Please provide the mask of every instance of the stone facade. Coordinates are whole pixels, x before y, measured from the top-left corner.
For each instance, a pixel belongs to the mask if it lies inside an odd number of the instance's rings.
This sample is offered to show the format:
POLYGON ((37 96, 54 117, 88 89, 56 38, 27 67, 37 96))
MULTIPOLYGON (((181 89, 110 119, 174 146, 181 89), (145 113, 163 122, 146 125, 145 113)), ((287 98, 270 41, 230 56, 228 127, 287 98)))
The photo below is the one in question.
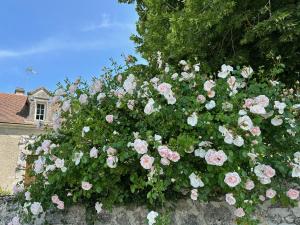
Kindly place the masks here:
MULTIPOLYGON (((92 214, 79 204, 63 211, 48 212, 34 223, 29 225, 40 225, 44 224, 53 225, 133 225, 146 225, 147 223, 146 217, 148 212, 145 207, 127 206, 129 207, 117 207, 112 210, 112 212, 104 211, 97 215, 92 214)), ((232 225, 236 224, 234 220, 233 212, 233 208, 222 202, 213 202, 205 204, 191 201, 192 200, 182 200, 175 204, 171 217, 171 225, 232 225)), ((267 203, 257 210, 256 217, 262 221, 261 225, 300 225, 300 208, 270 208, 269 204, 267 203)), ((18 205, 13 203, 11 198, 2 198, 0 201, 0 225, 5 225, 15 216, 18 209, 18 205)))

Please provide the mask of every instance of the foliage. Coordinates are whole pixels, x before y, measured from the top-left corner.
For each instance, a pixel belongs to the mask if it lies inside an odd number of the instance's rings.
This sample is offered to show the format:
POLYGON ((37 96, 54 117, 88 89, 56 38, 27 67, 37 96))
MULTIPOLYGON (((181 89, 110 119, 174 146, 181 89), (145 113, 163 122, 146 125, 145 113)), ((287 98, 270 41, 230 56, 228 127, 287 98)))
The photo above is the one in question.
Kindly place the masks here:
MULTIPOLYGON (((114 69, 107 69, 105 74, 90 85, 80 80, 74 82, 66 81, 66 86, 60 84, 51 103, 60 105, 59 112, 54 116, 53 129, 37 137, 34 143, 29 143, 28 148, 35 156, 31 173, 36 179, 26 190, 25 195, 21 194, 26 217, 37 217, 44 209, 57 208, 61 210, 65 207, 78 202, 93 208, 100 214, 102 207, 108 209, 115 205, 131 203, 147 204, 150 209, 158 209, 165 206, 165 201, 172 201, 189 196, 194 200, 207 201, 226 195, 226 201, 237 208, 236 214, 240 224, 250 224, 251 214, 257 205, 267 196, 275 203, 292 204, 299 194, 294 183, 298 182, 300 162, 299 149, 300 136, 299 123, 299 85, 289 90, 285 89, 283 84, 273 81, 256 82, 257 77, 262 76, 262 71, 254 73, 250 67, 244 68, 223 65, 221 71, 209 76, 200 71, 199 64, 193 65, 182 60, 180 69, 167 66, 162 68, 163 62, 159 55, 157 60, 159 68, 132 66, 124 70, 116 65, 114 69), (294 188, 287 193, 287 188, 294 188)), ((148 216, 149 225, 155 222, 165 224, 168 219, 164 216, 151 212, 148 216)))
POLYGON ((10 192, 6 190, 5 190, 0 187, 0 196, 6 196, 10 195, 10 192))
MULTIPOLYGON (((275 64, 287 66, 284 74, 282 70, 277 76, 288 82, 297 80, 300 76, 300 1, 294 0, 265 0, 261 1, 229 0, 225 1, 219 0, 139 0, 135 1, 129 0, 118 0, 122 2, 132 3, 136 1, 136 10, 139 16, 137 27, 138 36, 133 34, 132 38, 138 46, 137 48, 144 58, 151 59, 157 51, 161 51, 169 64, 176 64, 181 59, 190 59, 195 58, 207 67, 207 71, 213 71, 221 64, 225 62, 229 64, 251 65, 256 69, 263 65, 266 71, 273 70, 275 64)), ((266 72, 265 77, 270 74, 266 72)))

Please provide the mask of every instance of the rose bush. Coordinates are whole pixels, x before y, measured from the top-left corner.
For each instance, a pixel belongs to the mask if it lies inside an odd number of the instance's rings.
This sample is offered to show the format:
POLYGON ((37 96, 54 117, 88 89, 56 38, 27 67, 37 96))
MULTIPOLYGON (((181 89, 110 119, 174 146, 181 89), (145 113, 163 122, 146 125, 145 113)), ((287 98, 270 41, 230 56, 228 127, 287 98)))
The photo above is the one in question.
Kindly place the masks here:
MULTIPOLYGON (((220 197, 236 208, 235 214, 239 224, 257 224, 251 215, 258 204, 268 198, 274 203, 294 204, 299 197, 300 157, 299 112, 300 106, 298 82, 293 89, 286 90, 283 84, 276 81, 255 82, 256 73, 249 67, 234 67, 223 65, 219 71, 211 75, 202 74, 199 64, 194 65, 182 60, 179 64, 182 69, 178 71, 164 64, 159 56, 157 68, 149 69, 144 72, 127 69, 121 73, 110 71, 89 85, 79 80, 72 83, 67 81, 65 86, 60 85, 53 96, 52 103, 60 106, 53 120, 53 129, 38 137, 28 146, 35 158, 32 162, 32 175, 36 178, 26 190, 23 200, 23 214, 29 218, 34 217, 49 208, 57 208, 62 211, 66 206, 79 202, 93 208, 99 214, 103 208, 110 208, 114 205, 132 202, 147 204, 149 208, 157 211, 167 201, 175 201, 186 196, 195 201, 209 201, 220 197)), ((149 224, 165 223, 161 213, 151 211, 147 217, 149 224)))

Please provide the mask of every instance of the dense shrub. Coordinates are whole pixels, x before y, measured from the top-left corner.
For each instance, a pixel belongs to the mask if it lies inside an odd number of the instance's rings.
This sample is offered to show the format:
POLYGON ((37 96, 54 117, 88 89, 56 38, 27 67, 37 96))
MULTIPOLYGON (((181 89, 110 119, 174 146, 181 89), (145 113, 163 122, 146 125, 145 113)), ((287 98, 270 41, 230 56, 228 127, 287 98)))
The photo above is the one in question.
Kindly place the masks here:
MULTIPOLYGON (((292 89, 285 89, 281 83, 275 81, 255 82, 259 72, 255 73, 251 67, 235 68, 223 65, 219 72, 209 76, 202 73, 199 64, 192 65, 182 60, 179 64, 181 69, 177 71, 168 65, 164 66, 159 54, 157 61, 158 68, 147 68, 147 74, 131 69, 121 73, 112 70, 94 81, 90 86, 79 80, 72 83, 68 81, 65 86, 60 86, 52 100, 52 104, 59 104, 60 108, 54 119, 53 129, 35 139, 35 143, 28 143, 28 148, 36 157, 32 167, 32 174, 36 180, 25 190, 24 205, 25 217, 37 216, 47 208, 57 208, 62 210, 65 206, 79 202, 95 209, 99 213, 102 208, 110 208, 116 204, 137 203, 147 204, 149 208, 158 211, 167 201, 175 201, 179 198, 189 197, 193 200, 208 201, 220 197, 236 207, 235 213, 240 224, 256 224, 251 219, 251 214, 257 205, 269 198, 274 203, 293 204, 299 196, 298 184, 300 175, 299 83, 292 89)), ((151 210, 148 216, 148 223, 164 224, 165 217, 151 210)))
MULTIPOLYGON (((260 1, 242 0, 229 0, 225 1, 219 0, 135 0, 118 0, 122 2, 136 3, 136 8, 139 18, 137 25, 137 35, 133 35, 132 38, 137 45, 137 48, 144 58, 150 59, 157 51, 161 51, 170 64, 176 64, 181 59, 197 57, 203 65, 206 65, 208 70, 215 71, 218 66, 225 62, 236 65, 251 65, 255 70, 264 65, 266 70, 273 70, 275 62, 286 65, 285 73, 277 74, 283 81, 299 80, 300 66, 300 1, 290 0, 283 1, 279 0, 264 0, 260 1)), ((270 73, 264 73, 266 77, 270 73)))

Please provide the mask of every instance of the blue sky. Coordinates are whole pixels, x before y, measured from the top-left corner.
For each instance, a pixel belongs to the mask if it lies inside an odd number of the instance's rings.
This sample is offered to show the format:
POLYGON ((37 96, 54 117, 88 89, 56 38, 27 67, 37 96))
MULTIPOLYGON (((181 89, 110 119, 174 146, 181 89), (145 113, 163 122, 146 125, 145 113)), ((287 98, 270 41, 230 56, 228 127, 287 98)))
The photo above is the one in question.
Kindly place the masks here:
POLYGON ((90 0, 86 1, 78 0, 28 0, 24 1, 16 0, 0 0, 0 92, 13 93, 16 87, 22 87, 27 91, 43 86, 54 91, 57 82, 62 81, 67 77, 73 80, 79 76, 87 80, 94 76, 101 74, 101 69, 105 66, 109 66, 109 58, 112 58, 119 62, 122 62, 121 54, 135 54, 134 43, 129 40, 130 35, 135 32, 135 23, 138 19, 134 9, 134 5, 119 4, 117 0, 90 0), (36 74, 26 72, 26 68, 31 68, 38 73, 36 74))

